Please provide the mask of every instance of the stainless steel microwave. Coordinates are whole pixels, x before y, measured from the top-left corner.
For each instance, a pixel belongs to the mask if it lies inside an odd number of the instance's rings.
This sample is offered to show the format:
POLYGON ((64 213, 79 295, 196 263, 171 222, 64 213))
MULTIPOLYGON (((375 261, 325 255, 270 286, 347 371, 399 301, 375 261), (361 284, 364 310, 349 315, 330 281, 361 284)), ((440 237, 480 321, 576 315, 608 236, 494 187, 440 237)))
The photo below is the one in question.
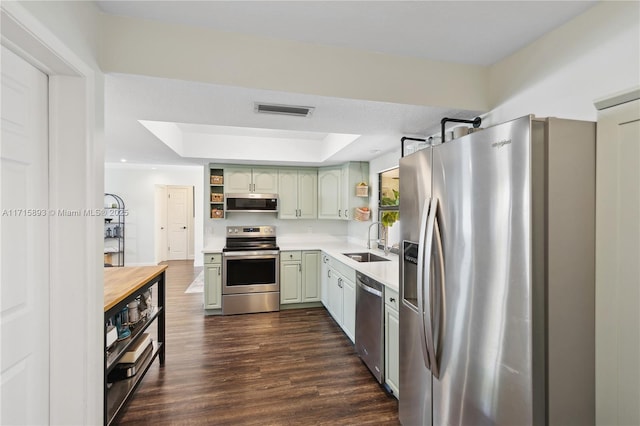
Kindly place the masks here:
POLYGON ((278 198, 277 194, 259 194, 255 193, 235 194, 225 194, 227 212, 278 212, 278 198))

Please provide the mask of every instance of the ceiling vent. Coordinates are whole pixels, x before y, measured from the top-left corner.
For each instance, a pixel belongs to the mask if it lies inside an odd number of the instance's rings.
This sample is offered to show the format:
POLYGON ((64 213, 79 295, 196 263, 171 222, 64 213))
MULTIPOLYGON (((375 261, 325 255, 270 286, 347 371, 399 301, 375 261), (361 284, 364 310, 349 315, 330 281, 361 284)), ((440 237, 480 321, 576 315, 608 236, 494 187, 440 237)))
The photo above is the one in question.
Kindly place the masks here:
POLYGON ((276 114, 303 117, 308 117, 313 113, 314 107, 288 105, 274 104, 270 104, 255 102, 254 105, 254 111, 258 113, 276 114))

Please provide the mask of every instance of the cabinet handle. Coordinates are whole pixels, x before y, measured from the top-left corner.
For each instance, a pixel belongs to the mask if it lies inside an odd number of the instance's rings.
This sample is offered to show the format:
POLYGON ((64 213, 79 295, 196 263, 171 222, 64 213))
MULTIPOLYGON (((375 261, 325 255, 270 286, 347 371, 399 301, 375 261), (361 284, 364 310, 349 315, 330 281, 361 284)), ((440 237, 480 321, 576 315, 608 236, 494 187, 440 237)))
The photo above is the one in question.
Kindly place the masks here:
POLYGON ((341 210, 339 210, 338 213, 339 217, 343 217, 341 215, 341 210))
POLYGON ((218 276, 222 275, 221 274, 221 267, 219 267, 217 268, 218 276))
POLYGON ((297 265, 299 266, 299 272, 301 272, 301 264, 297 265))
POLYGON ((331 275, 331 270, 328 270, 328 276, 330 279, 331 275))
POLYGON ((344 217, 347 218, 348 218, 348 210, 345 210, 344 213, 344 217))
POLYGON ((342 280, 340 277, 338 280, 338 286, 341 288, 343 288, 342 284, 342 280))
POLYGON ((395 302, 396 300, 396 299, 392 297, 388 300, 391 302, 395 302))

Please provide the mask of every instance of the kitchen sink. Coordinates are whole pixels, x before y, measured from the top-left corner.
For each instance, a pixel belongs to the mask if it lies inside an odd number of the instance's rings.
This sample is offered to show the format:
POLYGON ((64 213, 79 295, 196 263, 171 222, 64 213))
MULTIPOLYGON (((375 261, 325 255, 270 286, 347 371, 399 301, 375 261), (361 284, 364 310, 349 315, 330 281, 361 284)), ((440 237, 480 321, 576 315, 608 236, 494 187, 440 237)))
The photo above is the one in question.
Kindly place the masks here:
POLYGON ((363 252, 361 253, 344 253, 342 254, 358 262, 372 262, 389 261, 389 259, 380 256, 367 252, 363 252))

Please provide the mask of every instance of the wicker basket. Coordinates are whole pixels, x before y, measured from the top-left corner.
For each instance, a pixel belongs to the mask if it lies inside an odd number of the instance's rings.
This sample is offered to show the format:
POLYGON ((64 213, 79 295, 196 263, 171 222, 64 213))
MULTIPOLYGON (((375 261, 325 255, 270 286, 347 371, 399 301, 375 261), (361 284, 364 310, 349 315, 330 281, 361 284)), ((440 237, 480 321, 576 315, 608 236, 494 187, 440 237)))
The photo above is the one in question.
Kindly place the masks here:
POLYGON ((210 178, 210 183, 213 184, 223 184, 224 179, 223 176, 213 175, 211 175, 210 178))
POLYGON ((369 209, 365 210, 361 208, 356 208, 355 211, 355 220, 360 221, 368 221, 370 217, 371 212, 369 209))
POLYGON ((356 186, 356 196, 361 197, 368 197, 368 189, 369 189, 367 185, 361 183, 356 186))
POLYGON ((211 193, 211 202, 223 202, 224 196, 222 193, 211 193))
POLYGON ((224 214, 223 210, 214 208, 211 211, 211 218, 223 218, 224 214))

